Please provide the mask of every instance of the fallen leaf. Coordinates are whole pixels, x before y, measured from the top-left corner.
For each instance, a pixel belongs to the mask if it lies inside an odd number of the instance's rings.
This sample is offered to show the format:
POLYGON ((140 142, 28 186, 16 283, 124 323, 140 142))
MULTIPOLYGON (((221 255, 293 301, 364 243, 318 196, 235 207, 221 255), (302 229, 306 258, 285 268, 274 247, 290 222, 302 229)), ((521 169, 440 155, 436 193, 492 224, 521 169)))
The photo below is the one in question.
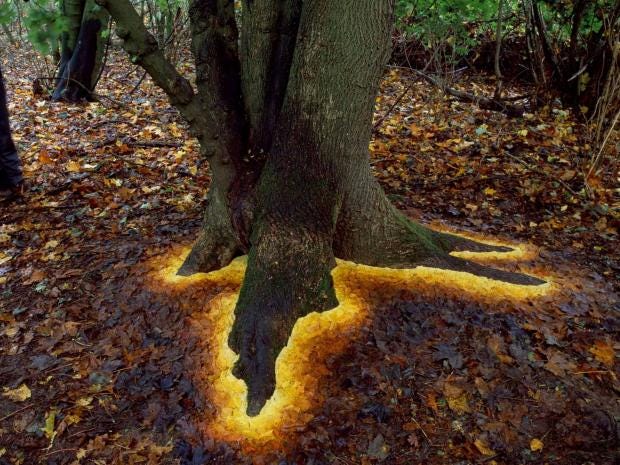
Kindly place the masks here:
POLYGON ((495 451, 492 450, 488 445, 484 439, 480 438, 479 438, 474 441, 474 444, 480 453, 486 456, 491 456, 495 455, 495 451))
POLYGON ((536 452, 542 450, 544 445, 542 441, 536 438, 533 438, 530 442, 530 447, 531 451, 536 452))
POLYGON ((614 348, 608 343, 604 341, 599 340, 594 342, 594 345, 588 349, 594 356, 596 360, 604 364, 609 367, 613 367, 615 356, 614 348))
POLYGON ((448 403, 449 408, 456 413, 460 415, 467 412, 471 412, 468 402, 467 393, 463 389, 458 386, 454 384, 449 383, 445 383, 443 391, 445 396, 448 403))
POLYGON ((50 445, 53 441, 55 436, 54 426, 55 426, 56 413, 57 413, 55 409, 51 409, 50 411, 46 413, 45 420, 45 424, 43 428, 40 428, 45 435, 50 441, 50 445))
POLYGON ((369 445, 367 453, 369 457, 377 459, 381 461, 386 459, 389 454, 389 446, 385 442, 384 437, 379 433, 369 445))
POLYGON ((10 390, 6 390, 2 395, 6 397, 15 402, 23 402, 31 397, 31 391, 26 384, 21 384, 18 388, 10 390))

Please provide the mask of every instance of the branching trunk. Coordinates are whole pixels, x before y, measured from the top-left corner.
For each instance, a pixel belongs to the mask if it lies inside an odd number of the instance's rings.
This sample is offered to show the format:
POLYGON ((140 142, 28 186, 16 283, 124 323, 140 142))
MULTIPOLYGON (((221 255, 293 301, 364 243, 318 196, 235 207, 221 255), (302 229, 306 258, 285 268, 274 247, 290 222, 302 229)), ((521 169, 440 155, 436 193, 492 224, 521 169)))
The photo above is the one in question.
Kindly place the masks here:
POLYGON ((68 24, 67 31, 63 34, 62 41, 61 59, 56 87, 52 97, 55 100, 78 101, 84 99, 90 100, 101 71, 105 49, 106 39, 103 33, 109 21, 109 14, 92 0, 63 0, 63 12, 68 24))
POLYGON ((375 99, 389 52, 392 2, 372 0, 249 0, 243 3, 241 38, 239 42, 232 0, 194 0, 191 7, 193 43, 197 74, 196 93, 157 49, 157 40, 148 33, 128 0, 99 0, 112 13, 128 53, 151 74, 188 121, 210 163, 213 175, 204 225, 195 246, 178 273, 210 271, 228 263, 238 253, 248 253, 248 266, 235 312, 236 319, 228 343, 240 356, 233 372, 248 385, 248 414, 256 416, 275 389, 275 361, 299 318, 311 312, 327 310, 337 305, 331 275, 336 257, 374 266, 409 268, 423 265, 463 271, 520 284, 540 284, 536 278, 486 267, 448 255, 452 250, 506 250, 430 230, 407 219, 393 207, 370 172, 368 148, 375 99))

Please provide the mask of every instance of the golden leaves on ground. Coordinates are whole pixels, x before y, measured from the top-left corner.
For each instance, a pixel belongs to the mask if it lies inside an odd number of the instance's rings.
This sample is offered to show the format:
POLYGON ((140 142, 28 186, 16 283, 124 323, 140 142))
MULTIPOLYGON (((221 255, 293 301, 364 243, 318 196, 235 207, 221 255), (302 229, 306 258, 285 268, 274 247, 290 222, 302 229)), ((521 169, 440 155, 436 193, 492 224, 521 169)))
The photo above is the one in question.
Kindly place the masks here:
MULTIPOLYGON (((196 375, 199 385, 203 386, 216 409, 216 414, 206 420, 204 431, 211 437, 231 442, 239 442, 244 449, 251 451, 283 448, 288 434, 312 419, 312 409, 322 402, 321 381, 329 371, 324 364, 327 357, 339 353, 360 331, 369 318, 373 304, 388 293, 411 288, 430 297, 438 295, 454 296, 465 295, 470 298, 487 302, 496 302, 507 299, 526 300, 547 294, 555 287, 549 277, 544 277, 547 283, 537 286, 526 286, 506 283, 462 272, 424 267, 412 269, 396 269, 378 268, 340 261, 332 273, 336 292, 340 305, 332 310, 320 313, 314 312, 297 321, 287 345, 282 351, 276 363, 276 391, 257 417, 246 416, 247 390, 244 382, 233 376, 232 371, 237 356, 228 346, 228 336, 234 321, 234 311, 246 264, 245 257, 238 258, 225 268, 209 273, 184 277, 175 275, 190 248, 184 248, 155 259, 151 263, 153 270, 151 286, 154 290, 173 293, 183 302, 185 292, 196 306, 191 315, 192 325, 204 340, 205 352, 210 359, 196 375), (222 291, 203 306, 197 304, 196 293, 208 286, 217 286, 222 291)), ((469 411, 467 393, 455 385, 446 383, 444 391, 450 408, 460 413, 469 411)), ((476 254, 460 252, 461 256, 475 257, 492 261, 528 257, 533 253, 530 248, 520 246, 507 254, 487 253, 476 254)))

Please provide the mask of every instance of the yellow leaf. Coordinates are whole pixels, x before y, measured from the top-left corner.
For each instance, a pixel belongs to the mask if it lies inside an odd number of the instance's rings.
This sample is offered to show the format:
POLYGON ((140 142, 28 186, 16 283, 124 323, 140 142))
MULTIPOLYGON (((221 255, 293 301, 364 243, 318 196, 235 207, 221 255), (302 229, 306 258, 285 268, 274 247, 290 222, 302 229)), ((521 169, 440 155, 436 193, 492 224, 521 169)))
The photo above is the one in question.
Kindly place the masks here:
POLYGON ((73 160, 69 162, 66 167, 67 171, 72 172, 79 172, 81 171, 81 167, 79 163, 79 162, 73 160))
POLYGON ((182 137, 182 132, 178 127, 176 123, 171 123, 173 124, 169 125, 169 129, 171 133, 174 137, 182 137))
POLYGON ((467 393, 461 388, 455 384, 449 383, 445 383, 443 391, 445 396, 448 403, 449 408, 458 414, 462 414, 470 411, 470 408, 468 404, 467 393))
POLYGON ((480 453, 486 456, 491 456, 495 455, 495 451, 492 450, 488 445, 484 439, 480 438, 479 438, 474 441, 474 444, 480 453))
POLYGON ((594 356, 596 360, 610 367, 614 364, 615 353, 613 347, 608 342, 598 340, 594 344, 589 350, 594 356))
POLYGON ((21 384, 18 388, 11 390, 4 391, 2 396, 6 397, 15 402, 23 402, 31 397, 31 391, 26 384, 21 384))
POLYGON ((496 191, 495 189, 487 187, 487 188, 484 189, 484 194, 488 196, 492 196, 495 195, 496 191))
POLYGON ((46 413, 45 422, 45 426, 41 429, 44 433, 46 437, 50 440, 50 444, 53 440, 55 435, 54 429, 56 413, 55 408, 46 413))
POLYGON ((540 451, 542 450, 544 445, 542 441, 536 438, 533 438, 530 442, 530 447, 531 451, 535 452, 540 451))
POLYGON ((51 240, 47 242, 46 243, 44 246, 45 249, 52 249, 56 248, 59 244, 60 243, 56 240, 51 240))
POLYGON ((76 401, 76 405, 81 407, 85 407, 89 406, 92 402, 93 401, 93 397, 85 397, 81 398, 76 401))
POLYGON ((527 137, 528 133, 528 131, 527 129, 523 129, 518 131, 518 135, 522 137, 527 137))
POLYGON ((470 408, 468 402, 467 396, 464 392, 463 394, 457 397, 451 398, 447 398, 448 404, 451 410, 460 415, 467 412, 470 412, 470 408))

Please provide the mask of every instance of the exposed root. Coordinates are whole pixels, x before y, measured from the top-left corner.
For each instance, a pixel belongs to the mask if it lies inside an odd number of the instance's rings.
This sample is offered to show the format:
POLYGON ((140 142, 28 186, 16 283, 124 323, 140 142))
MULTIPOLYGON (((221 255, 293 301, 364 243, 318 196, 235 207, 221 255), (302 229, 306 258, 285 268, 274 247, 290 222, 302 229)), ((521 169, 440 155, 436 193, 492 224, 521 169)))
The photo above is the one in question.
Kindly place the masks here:
POLYGON ((275 361, 288 339, 297 320, 311 312, 331 309, 338 305, 330 271, 335 265, 328 238, 299 234, 286 234, 282 232, 276 235, 266 234, 250 252, 246 274, 235 311, 235 322, 229 338, 229 345, 239 356, 233 374, 246 382, 248 389, 248 415, 256 416, 275 390, 275 361))
POLYGON ((189 276, 193 274, 201 272, 205 273, 219 269, 229 264, 232 259, 241 254, 240 249, 232 234, 227 234, 217 233, 209 229, 203 228, 191 251, 177 272, 181 276, 189 276))
MULTIPOLYGON (((370 266, 403 269, 423 266, 464 272, 513 284, 533 286, 544 284, 543 280, 527 275, 497 269, 450 255, 454 251, 491 252, 511 252, 511 247, 491 245, 451 234, 435 231, 409 220, 390 205, 381 190, 375 189, 369 195, 375 208, 351 208, 345 211, 334 231, 334 199, 315 193, 308 194, 312 201, 282 194, 277 190, 266 190, 261 203, 269 208, 254 220, 247 269, 235 310, 235 320, 228 341, 229 347, 239 355, 232 374, 246 382, 248 392, 247 415, 257 416, 273 393, 276 385, 275 372, 276 359, 286 344, 297 320, 312 312, 328 310, 338 305, 330 272, 335 267, 335 257, 370 266), (299 205, 310 205, 314 208, 302 209, 299 205)), ((205 215, 205 225, 197 242, 178 273, 182 275, 212 271, 228 264, 242 249, 230 221, 227 209, 216 194, 205 215)))
POLYGON ((520 285, 535 286, 545 284, 545 281, 532 276, 520 273, 511 272, 491 267, 467 260, 447 255, 446 256, 436 257, 421 265, 437 268, 464 272, 483 277, 512 284, 520 285))
POLYGON ((232 259, 243 253, 241 247, 229 218, 229 212, 223 197, 214 187, 209 193, 209 201, 205 212, 203 226, 193 247, 177 274, 183 276, 188 276, 196 273, 213 271, 228 265, 232 259))
POLYGON ((444 251, 448 253, 458 251, 481 252, 510 252, 514 250, 509 247, 492 245, 483 243, 470 239, 452 234, 440 232, 435 232, 435 237, 444 251))

